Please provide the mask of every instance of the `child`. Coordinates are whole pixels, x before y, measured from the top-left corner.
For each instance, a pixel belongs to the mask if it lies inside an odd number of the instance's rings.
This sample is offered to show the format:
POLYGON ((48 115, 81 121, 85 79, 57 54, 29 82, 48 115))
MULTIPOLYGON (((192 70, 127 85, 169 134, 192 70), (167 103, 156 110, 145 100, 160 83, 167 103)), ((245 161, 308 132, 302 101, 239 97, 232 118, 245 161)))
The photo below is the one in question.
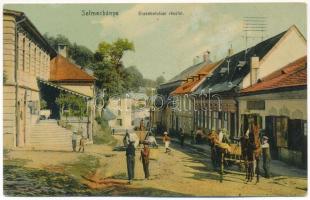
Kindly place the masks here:
POLYGON ((164 132, 163 143, 164 141, 166 151, 164 152, 167 153, 171 151, 169 147, 170 143, 170 137, 169 137, 167 132, 164 132))
POLYGON ((84 150, 86 139, 83 135, 80 140, 80 146, 78 151, 80 152, 81 148, 83 153, 84 153, 84 150))

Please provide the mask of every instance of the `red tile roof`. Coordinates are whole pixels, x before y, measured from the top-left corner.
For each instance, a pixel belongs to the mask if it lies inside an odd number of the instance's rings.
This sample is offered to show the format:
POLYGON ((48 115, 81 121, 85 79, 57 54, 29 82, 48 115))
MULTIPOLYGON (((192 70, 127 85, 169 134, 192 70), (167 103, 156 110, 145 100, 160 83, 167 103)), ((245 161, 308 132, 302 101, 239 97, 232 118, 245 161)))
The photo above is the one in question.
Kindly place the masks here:
POLYGON ((207 64, 198 71, 195 75, 188 78, 186 82, 174 90, 171 94, 173 95, 190 93, 194 87, 202 82, 203 78, 209 74, 211 72, 218 66, 222 63, 223 60, 220 60, 220 61, 209 64, 207 64))
POLYGON ((56 57, 51 60, 50 67, 50 81, 67 82, 75 82, 79 81, 84 82, 91 82, 95 80, 95 77, 91 76, 81 69, 76 65, 72 63, 66 58, 60 55, 57 55, 56 57))
POLYGON ((300 58, 293 62, 287 65, 281 69, 273 73, 261 80, 261 82, 255 84, 242 90, 242 93, 252 93, 260 91, 273 90, 271 89, 285 88, 297 86, 306 86, 307 84, 307 57, 305 56, 301 58, 300 58))

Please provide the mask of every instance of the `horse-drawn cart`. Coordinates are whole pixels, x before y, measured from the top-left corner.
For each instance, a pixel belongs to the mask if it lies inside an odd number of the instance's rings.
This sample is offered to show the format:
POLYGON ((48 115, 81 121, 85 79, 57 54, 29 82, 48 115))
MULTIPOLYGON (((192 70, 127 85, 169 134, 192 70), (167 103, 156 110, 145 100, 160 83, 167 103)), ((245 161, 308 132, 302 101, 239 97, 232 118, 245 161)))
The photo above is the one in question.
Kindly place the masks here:
POLYGON ((215 153, 216 155, 212 157, 215 159, 216 159, 217 164, 220 168, 220 174, 221 176, 220 181, 222 182, 223 179, 224 167, 229 166, 236 165, 238 166, 240 171, 241 171, 244 169, 245 169, 246 162, 243 157, 240 143, 233 144, 223 143, 216 143, 214 147, 215 149, 215 153))

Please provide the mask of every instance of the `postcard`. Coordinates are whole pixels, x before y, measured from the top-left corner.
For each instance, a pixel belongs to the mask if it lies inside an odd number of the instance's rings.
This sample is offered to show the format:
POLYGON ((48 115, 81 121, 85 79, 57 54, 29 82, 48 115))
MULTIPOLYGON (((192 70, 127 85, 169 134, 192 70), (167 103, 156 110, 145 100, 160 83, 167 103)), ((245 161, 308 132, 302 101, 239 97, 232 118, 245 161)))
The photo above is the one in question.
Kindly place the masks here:
POLYGON ((262 3, 205 3, 77 3, 73 4, 55 3, 37 4, 5 3, 2 10, 3 30, 3 72, 3 196, 9 197, 238 197, 305 197, 308 191, 307 162, 307 22, 307 4, 302 2, 262 3))

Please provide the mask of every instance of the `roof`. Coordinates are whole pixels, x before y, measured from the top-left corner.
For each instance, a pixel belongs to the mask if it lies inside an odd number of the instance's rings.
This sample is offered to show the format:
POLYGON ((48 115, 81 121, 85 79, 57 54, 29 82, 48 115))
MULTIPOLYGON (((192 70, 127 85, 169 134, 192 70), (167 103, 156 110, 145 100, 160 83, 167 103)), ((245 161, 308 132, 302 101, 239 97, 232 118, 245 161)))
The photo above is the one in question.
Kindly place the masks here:
POLYGON ((257 83, 252 86, 246 88, 241 91, 243 93, 252 93, 260 91, 264 91, 282 88, 289 88, 299 86, 306 86, 307 84, 307 57, 305 56, 301 58, 300 58, 293 62, 287 65, 281 69, 269 75, 263 79, 258 83, 257 83))
POLYGON ((38 79, 39 82, 45 85, 59 89, 59 90, 67 92, 75 95, 80 96, 84 98, 90 98, 92 97, 87 95, 71 90, 68 89, 58 85, 51 82, 40 79, 38 79))
POLYGON ((177 88, 171 93, 172 95, 183 94, 189 93, 196 89, 197 86, 201 84, 206 76, 211 72, 224 61, 222 60, 209 64, 206 64, 192 76, 189 77, 188 81, 183 84, 177 88))
POLYGON ((95 77, 91 76, 81 69, 76 65, 72 63, 66 58, 60 55, 58 55, 50 61, 50 81, 57 82, 93 82, 95 79, 95 77))
POLYGON ((57 54, 56 50, 53 49, 42 35, 34 25, 25 14, 25 13, 18 11, 6 9, 4 9, 3 12, 4 15, 9 15, 14 16, 16 21, 18 22, 19 20, 19 25, 26 31, 31 34, 32 38, 39 44, 42 45, 52 58, 56 56, 57 54))
POLYGON ((204 67, 206 66, 204 65, 211 63, 210 59, 191 66, 182 71, 182 72, 174 77, 167 82, 172 82, 180 80, 183 80, 195 74, 196 74, 196 72, 200 70, 204 67))
POLYGON ((250 71, 250 65, 251 57, 256 56, 262 59, 278 42, 286 33, 289 29, 285 31, 261 42, 256 45, 246 49, 231 56, 225 58, 221 65, 214 70, 213 76, 203 82, 196 91, 195 94, 199 94, 201 91, 211 89, 212 93, 230 92, 230 91, 234 92, 236 87, 241 83, 244 78, 250 71), (225 68, 228 70, 223 70, 225 68))
POLYGON ((169 94, 182 84, 183 80, 185 80, 189 77, 194 75, 198 71, 202 68, 207 64, 211 63, 210 59, 191 66, 187 68, 164 84, 162 84, 158 87, 157 92, 160 94, 169 94))

